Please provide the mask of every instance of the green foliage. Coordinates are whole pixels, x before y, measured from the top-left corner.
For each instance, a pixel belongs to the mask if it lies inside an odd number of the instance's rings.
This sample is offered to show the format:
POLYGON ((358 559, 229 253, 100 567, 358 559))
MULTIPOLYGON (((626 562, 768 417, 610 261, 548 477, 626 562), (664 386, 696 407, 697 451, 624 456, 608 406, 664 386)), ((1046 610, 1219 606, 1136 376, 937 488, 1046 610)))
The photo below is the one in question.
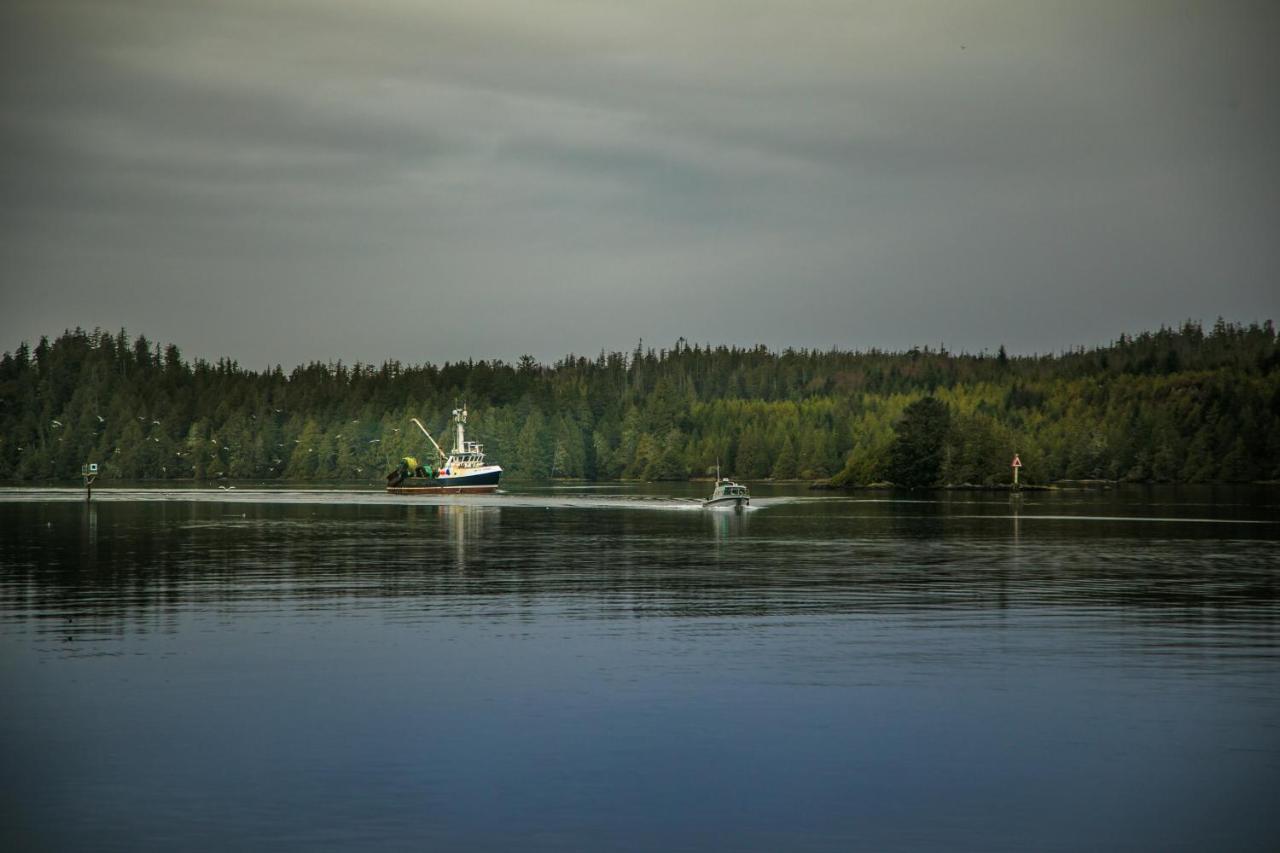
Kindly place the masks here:
POLYGON ((941 475, 950 432, 950 413, 946 404, 931 395, 916 401, 906 408, 897 427, 895 440, 890 448, 887 469, 888 479, 895 484, 909 488, 927 487, 937 484, 941 475))
POLYGON ((515 455, 510 464, 514 474, 532 479, 545 479, 550 475, 553 450, 544 417, 539 410, 534 409, 527 418, 516 442, 515 455))
POLYGON ((795 447, 790 435, 784 438, 782 446, 778 453, 773 466, 772 478, 783 480, 795 478, 798 472, 798 465, 795 447))
POLYGON ((463 400, 471 410, 469 434, 514 478, 673 479, 712 474, 718 459, 726 476, 825 479, 848 486, 889 478, 908 483, 1007 483, 1013 452, 1021 454, 1025 483, 1078 477, 1187 483, 1280 478, 1280 351, 1272 325, 1239 326, 1220 321, 1207 331, 1194 324, 1121 339, 1107 347, 1040 356, 954 354, 925 348, 902 353, 748 349, 690 346, 565 358, 556 363, 484 361, 434 365, 311 363, 291 370, 246 371, 230 359, 185 361, 177 348, 118 333, 71 331, 33 347, 25 343, 0 358, 0 480, 71 479, 85 461, 98 461, 107 479, 356 479, 375 482, 404 454, 430 459, 434 452, 407 419, 419 416, 441 443, 450 446, 448 412, 463 400))

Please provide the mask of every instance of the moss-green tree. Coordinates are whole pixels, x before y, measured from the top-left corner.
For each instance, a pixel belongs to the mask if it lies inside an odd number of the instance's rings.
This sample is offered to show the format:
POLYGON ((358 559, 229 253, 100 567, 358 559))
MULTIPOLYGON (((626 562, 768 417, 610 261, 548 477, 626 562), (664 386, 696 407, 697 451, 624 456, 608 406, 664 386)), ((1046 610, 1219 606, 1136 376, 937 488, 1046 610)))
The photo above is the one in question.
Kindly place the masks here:
POLYGON ((941 475, 950 425, 949 411, 947 405, 933 396, 922 398, 907 407, 897 427, 895 439, 889 453, 888 476, 894 484, 908 488, 918 488, 936 485, 941 475))
POLYGON ((448 411, 465 399, 472 414, 468 434, 514 477, 563 475, 601 478, 706 475, 720 457, 725 472, 744 477, 790 476, 809 478, 856 485, 887 477, 905 409, 927 393, 948 406, 953 421, 940 480, 1007 483, 1009 454, 1020 451, 1029 483, 1077 476, 1191 482, 1280 477, 1280 346, 1271 323, 1242 326, 1221 321, 1204 330, 1197 323, 1121 338, 1112 345, 1054 356, 997 358, 917 349, 905 353, 788 351, 692 346, 567 358, 553 365, 488 361, 434 365, 313 363, 290 370, 247 371, 229 359, 184 361, 179 350, 123 333, 75 330, 0 354, 0 479, 73 478, 90 455, 113 477, 349 477, 361 468, 383 469, 405 454, 428 460, 434 452, 407 420, 417 415, 449 447, 448 411))
POLYGON ((549 477, 552 458, 552 448, 545 419, 540 410, 534 408, 530 413, 521 429, 516 444, 516 456, 511 467, 515 476, 530 479, 545 479, 549 477))
POLYGON ((772 478, 777 479, 794 479, 797 474, 797 456, 791 436, 787 435, 782 441, 781 448, 772 470, 772 478))

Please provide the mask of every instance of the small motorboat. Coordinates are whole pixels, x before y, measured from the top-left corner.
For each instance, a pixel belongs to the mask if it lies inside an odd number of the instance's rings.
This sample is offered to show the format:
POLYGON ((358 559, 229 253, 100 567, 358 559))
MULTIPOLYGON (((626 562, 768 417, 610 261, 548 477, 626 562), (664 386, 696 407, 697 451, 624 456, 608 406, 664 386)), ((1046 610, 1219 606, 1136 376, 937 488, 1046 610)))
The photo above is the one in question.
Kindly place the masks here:
POLYGON ((720 477, 719 467, 717 463, 717 481, 712 495, 702 503, 705 508, 731 507, 737 510, 749 505, 750 501, 748 488, 729 479, 720 477))

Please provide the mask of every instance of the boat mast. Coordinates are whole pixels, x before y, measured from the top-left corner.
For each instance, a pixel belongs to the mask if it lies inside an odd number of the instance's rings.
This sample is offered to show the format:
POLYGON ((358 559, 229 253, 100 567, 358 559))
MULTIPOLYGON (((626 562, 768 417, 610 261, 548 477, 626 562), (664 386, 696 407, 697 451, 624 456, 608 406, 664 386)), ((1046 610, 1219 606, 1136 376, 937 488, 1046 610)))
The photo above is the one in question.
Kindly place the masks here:
POLYGON ((467 417, 467 411, 465 406, 460 409, 456 409, 452 412, 456 421, 456 442, 454 450, 455 455, 465 452, 465 437, 464 430, 467 417))

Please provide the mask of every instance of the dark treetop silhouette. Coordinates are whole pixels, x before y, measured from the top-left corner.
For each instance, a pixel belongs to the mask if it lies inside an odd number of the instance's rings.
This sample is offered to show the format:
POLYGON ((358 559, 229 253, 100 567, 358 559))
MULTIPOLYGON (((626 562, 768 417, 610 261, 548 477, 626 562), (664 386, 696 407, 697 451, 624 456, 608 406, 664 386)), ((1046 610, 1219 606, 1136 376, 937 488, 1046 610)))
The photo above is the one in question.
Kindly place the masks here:
POLYGON ((292 369, 247 370, 230 360, 186 362, 177 348, 100 331, 71 331, 31 348, 25 344, 0 358, 0 479, 71 479, 86 460, 103 464, 103 479, 381 479, 389 462, 423 448, 407 418, 418 415, 432 431, 443 429, 450 410, 464 400, 472 412, 476 435, 513 478, 678 479, 709 474, 719 457, 726 476, 823 479, 850 485, 894 478, 911 485, 1008 482, 1011 453, 1021 453, 1025 483, 1071 478, 1191 482, 1264 480, 1280 478, 1280 351, 1272 324, 1242 326, 1219 321, 1207 332, 1196 323, 1120 339, 1107 347, 1040 356, 957 354, 925 348, 900 353, 747 349, 691 345, 566 358, 556 363, 482 361, 433 365, 314 363, 292 369), (932 411, 923 433, 913 433, 907 412, 932 411), (909 449, 928 443, 927 465, 908 466, 909 449))

